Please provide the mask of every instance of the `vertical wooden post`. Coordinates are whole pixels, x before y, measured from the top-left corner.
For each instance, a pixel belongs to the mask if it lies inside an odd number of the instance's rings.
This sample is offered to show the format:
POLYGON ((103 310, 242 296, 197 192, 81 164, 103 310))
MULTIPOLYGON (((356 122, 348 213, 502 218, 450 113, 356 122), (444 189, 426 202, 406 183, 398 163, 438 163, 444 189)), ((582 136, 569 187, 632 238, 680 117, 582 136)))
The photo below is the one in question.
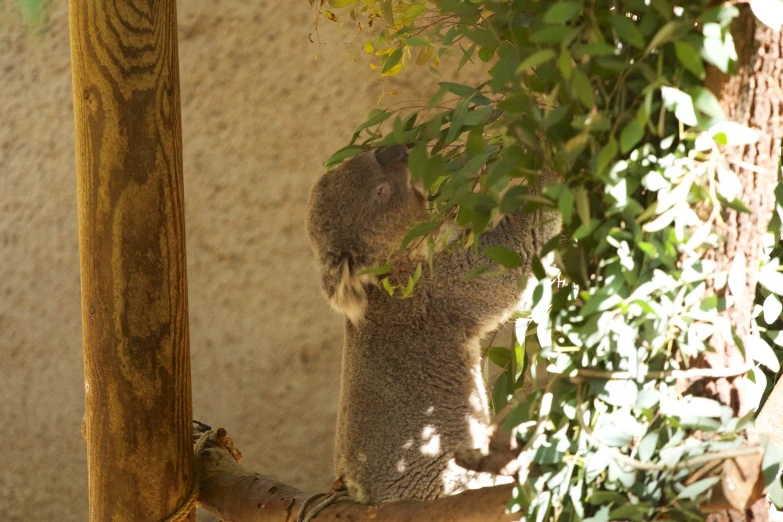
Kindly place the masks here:
POLYGON ((91 521, 161 521, 173 513, 185 498, 192 483, 191 401, 179 86, 175 0, 69 0, 74 100, 86 403, 85 425, 87 438, 91 521))

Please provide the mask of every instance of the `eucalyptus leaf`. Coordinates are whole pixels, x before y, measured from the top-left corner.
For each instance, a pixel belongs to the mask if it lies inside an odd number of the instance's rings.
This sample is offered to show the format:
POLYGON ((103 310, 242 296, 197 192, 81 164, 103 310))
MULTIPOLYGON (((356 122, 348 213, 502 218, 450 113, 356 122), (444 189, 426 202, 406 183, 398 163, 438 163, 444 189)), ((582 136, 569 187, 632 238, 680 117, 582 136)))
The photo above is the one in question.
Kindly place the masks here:
POLYGON ((741 297, 744 293, 746 289, 746 276, 747 264, 745 256, 743 252, 739 252, 734 258, 729 271, 728 284, 729 289, 734 296, 741 297))
POLYGON ((645 46, 645 42, 644 37, 634 21, 624 15, 612 14, 610 17, 610 22, 612 26, 617 33, 619 37, 626 41, 638 49, 643 49, 645 46))
POLYGON ((745 346, 748 356, 753 360, 765 366, 776 373, 780 370, 780 364, 776 355, 772 348, 762 339, 756 335, 750 335, 745 340, 745 346))
POLYGON ((697 121, 692 98, 686 93, 676 88, 663 86, 661 90, 663 101, 666 108, 674 113, 677 118, 684 124, 693 126, 697 125, 697 121))
POLYGON ((780 317, 783 310, 783 306, 779 298, 774 294, 770 294, 765 298, 763 305, 763 316, 766 323, 770 325, 777 321, 780 317))
POLYGON ((719 475, 714 477, 709 477, 698 481, 684 488, 678 493, 677 498, 680 499, 694 500, 705 492, 720 480, 719 475))
POLYGON ((689 42, 685 41, 675 42, 675 53, 677 58, 685 67, 689 71, 701 80, 705 77, 705 70, 701 58, 696 50, 689 42))
POLYGON ((568 22, 574 19, 578 15, 582 8, 581 3, 566 1, 561 1, 554 4, 544 13, 543 17, 544 23, 553 24, 568 22))

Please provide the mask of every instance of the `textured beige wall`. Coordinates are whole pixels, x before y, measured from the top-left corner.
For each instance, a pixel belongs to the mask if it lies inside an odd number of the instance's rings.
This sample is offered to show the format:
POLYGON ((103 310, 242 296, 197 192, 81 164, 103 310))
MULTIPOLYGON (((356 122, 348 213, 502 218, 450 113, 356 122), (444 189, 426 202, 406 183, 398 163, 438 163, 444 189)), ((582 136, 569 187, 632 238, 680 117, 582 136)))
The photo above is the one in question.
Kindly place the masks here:
MULTIPOLYGON (((179 24, 194 417, 227 429, 245 454, 248 466, 310 491, 324 490, 331 482, 331 456, 339 378, 342 321, 329 311, 318 289, 302 224, 307 192, 327 156, 345 142, 382 91, 370 69, 347 56, 333 22, 322 22, 322 61, 314 62, 316 47, 307 41, 313 17, 306 1, 275 2, 239 0, 179 0, 179 24)), ((12 0, 0 0, 0 417, 5 434, 0 448, 0 521, 82 521, 87 518, 86 453, 80 430, 83 402, 78 253, 70 63, 66 0, 52 1, 43 31, 31 32, 22 27, 12 0)), ((420 70, 386 86, 402 93, 385 101, 419 97, 431 90, 434 80, 420 70)))

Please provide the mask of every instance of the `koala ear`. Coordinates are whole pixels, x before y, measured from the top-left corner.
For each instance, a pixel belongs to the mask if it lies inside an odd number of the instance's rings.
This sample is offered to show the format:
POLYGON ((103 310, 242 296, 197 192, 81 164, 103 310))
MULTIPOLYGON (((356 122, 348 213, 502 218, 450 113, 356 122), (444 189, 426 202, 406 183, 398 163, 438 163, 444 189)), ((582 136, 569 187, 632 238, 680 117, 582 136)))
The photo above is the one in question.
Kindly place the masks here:
POLYGON ((332 308, 344 315, 355 324, 359 322, 363 316, 367 305, 367 298, 363 285, 367 280, 367 276, 361 276, 355 273, 352 257, 348 254, 344 254, 338 259, 334 259, 335 262, 327 263, 322 272, 322 285, 332 308))
POLYGON ((384 167, 407 166, 408 154, 408 149, 403 145, 394 145, 375 150, 375 157, 379 164, 384 167))

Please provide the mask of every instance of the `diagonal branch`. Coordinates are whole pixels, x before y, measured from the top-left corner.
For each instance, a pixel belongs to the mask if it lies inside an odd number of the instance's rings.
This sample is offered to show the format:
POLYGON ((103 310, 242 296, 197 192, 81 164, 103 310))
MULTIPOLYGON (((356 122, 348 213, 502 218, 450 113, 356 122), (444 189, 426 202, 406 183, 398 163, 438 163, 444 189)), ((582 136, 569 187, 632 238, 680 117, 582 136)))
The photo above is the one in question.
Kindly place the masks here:
MULTIPOLYGON (((229 522, 293 522, 302 503, 309 495, 297 489, 279 482, 269 477, 249 471, 239 464, 223 446, 211 445, 201 453, 202 475, 198 506, 229 522)), ((519 515, 506 514, 505 510, 514 485, 510 484, 469 491, 460 494, 431 501, 405 500, 377 505, 365 505, 348 502, 339 502, 324 509, 315 519, 385 522, 396 522, 416 520, 438 522, 501 522, 517 520, 519 515)))

